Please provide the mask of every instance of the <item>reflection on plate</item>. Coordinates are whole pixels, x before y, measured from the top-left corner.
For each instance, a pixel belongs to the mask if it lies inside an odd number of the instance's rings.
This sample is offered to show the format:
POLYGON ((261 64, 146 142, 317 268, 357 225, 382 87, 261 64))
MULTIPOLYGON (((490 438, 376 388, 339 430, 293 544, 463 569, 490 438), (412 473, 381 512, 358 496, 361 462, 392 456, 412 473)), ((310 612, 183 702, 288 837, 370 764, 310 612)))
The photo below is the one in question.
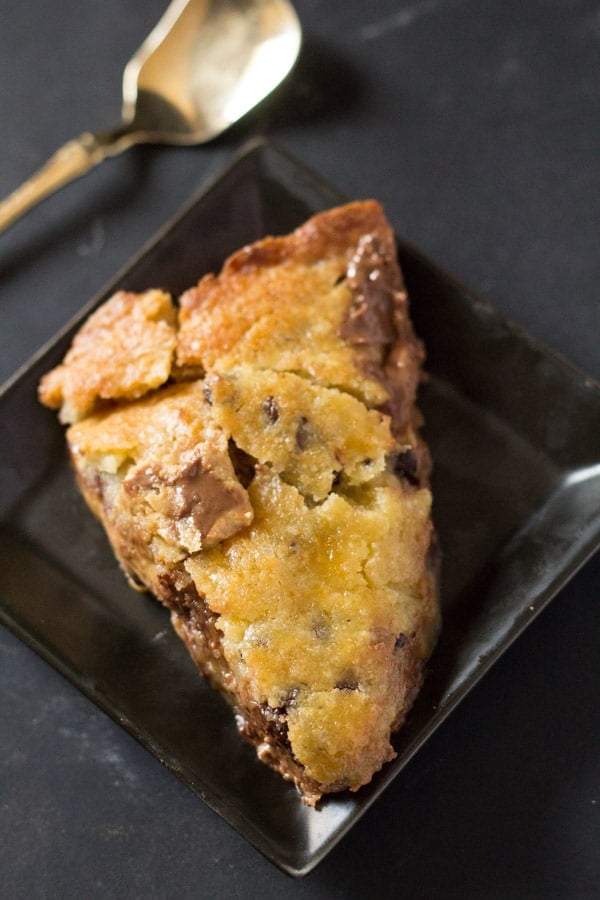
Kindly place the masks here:
POLYGON ((284 154, 265 143, 255 143, 208 189, 203 192, 82 314, 7 385, 0 397, 4 439, 0 451, 0 592, 2 621, 134 735, 235 828, 285 872, 300 876, 314 867, 357 820, 464 695, 600 543, 600 387, 538 345, 402 242, 398 250, 410 293, 414 321, 427 346, 430 378, 421 395, 427 438, 434 457, 434 513, 443 551, 442 597, 444 629, 423 690, 406 725, 395 741, 398 758, 358 793, 331 797, 318 812, 303 806, 293 788, 256 760, 254 750, 239 739, 228 705, 200 680, 185 650, 170 629, 166 610, 127 587, 99 525, 92 519, 74 487, 65 453, 62 430, 51 413, 37 405, 35 391, 39 376, 60 361, 75 329, 92 308, 119 287, 138 291, 158 284, 177 294, 208 270, 216 270, 231 251, 268 233, 286 233, 315 212, 346 199, 284 154))

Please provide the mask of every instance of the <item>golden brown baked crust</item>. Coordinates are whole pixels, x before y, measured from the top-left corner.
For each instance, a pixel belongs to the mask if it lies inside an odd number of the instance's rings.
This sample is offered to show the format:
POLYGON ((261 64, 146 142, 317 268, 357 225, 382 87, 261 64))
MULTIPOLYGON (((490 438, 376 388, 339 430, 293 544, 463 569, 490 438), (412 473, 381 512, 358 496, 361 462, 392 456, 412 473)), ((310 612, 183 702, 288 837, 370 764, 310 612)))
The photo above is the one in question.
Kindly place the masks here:
POLYGON ((417 693, 438 630, 439 616, 431 559, 429 456, 419 436, 415 397, 423 351, 412 330, 392 232, 378 203, 366 200, 318 214, 289 236, 268 238, 234 253, 218 276, 208 275, 180 298, 177 318, 165 294, 116 295, 84 326, 62 366, 47 375, 39 388, 42 402, 61 410, 61 420, 74 422, 68 432, 70 452, 83 494, 105 528, 124 570, 135 586, 149 589, 171 609, 173 624, 203 674, 232 701, 241 733, 256 745, 259 757, 296 784, 306 802, 313 805, 323 793, 361 787, 394 754, 389 734, 401 725, 417 693))
POLYGON ((103 401, 126 400, 137 398, 166 382, 170 376, 176 339, 175 335, 176 313, 169 295, 159 290, 150 290, 141 295, 123 291, 119 292, 92 314, 76 336, 62 364, 47 374, 40 383, 39 395, 43 404, 60 410, 60 420, 66 424, 77 421, 96 409, 103 401))

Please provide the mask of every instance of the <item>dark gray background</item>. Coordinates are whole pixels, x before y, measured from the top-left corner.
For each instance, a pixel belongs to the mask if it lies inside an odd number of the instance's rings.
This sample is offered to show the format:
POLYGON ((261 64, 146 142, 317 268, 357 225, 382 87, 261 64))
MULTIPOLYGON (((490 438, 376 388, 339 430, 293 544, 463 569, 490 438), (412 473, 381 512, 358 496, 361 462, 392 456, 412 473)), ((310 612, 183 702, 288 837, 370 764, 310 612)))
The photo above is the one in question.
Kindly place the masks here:
MULTIPOLYGON (((292 77, 274 99, 208 148, 139 148, 105 164, 28 215, 0 240, 0 381, 7 377, 93 295, 163 223, 253 135, 270 136, 350 196, 379 198, 398 232, 547 344, 596 377, 600 375, 598 216, 600 120, 600 5, 590 0, 416 0, 340 3, 296 0, 305 31, 304 53, 292 77)), ((1 632, 0 876, 5 897, 249 897, 392 897, 596 897, 600 875, 598 859, 598 591, 600 568, 598 555, 551 604, 319 868, 299 883, 278 872, 125 733, 7 631, 1 632)), ((165 8, 160 0, 77 3, 73 0, 0 1, 0 197, 10 192, 69 137, 117 123, 122 67, 165 8)))

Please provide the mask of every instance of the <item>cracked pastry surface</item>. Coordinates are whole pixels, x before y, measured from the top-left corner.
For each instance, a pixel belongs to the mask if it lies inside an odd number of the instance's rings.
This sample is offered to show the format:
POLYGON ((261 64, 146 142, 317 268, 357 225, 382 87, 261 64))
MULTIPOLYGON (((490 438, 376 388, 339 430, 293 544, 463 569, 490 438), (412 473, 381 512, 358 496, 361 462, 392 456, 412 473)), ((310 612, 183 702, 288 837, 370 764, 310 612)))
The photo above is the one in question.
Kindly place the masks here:
POLYGON ((63 363, 41 381, 40 400, 60 411, 79 485, 92 511, 100 518, 123 569, 134 586, 152 591, 171 611, 173 625, 201 671, 232 702, 240 732, 257 747, 258 757, 295 783, 306 803, 315 804, 323 793, 361 787, 394 755, 389 736, 402 724, 420 686, 439 626, 433 557, 428 452, 417 432, 421 421, 414 402, 423 352, 413 333, 392 231, 378 203, 364 200, 316 215, 289 236, 266 238, 230 256, 219 275, 207 275, 175 303, 163 291, 117 295, 97 311, 79 333, 63 363))

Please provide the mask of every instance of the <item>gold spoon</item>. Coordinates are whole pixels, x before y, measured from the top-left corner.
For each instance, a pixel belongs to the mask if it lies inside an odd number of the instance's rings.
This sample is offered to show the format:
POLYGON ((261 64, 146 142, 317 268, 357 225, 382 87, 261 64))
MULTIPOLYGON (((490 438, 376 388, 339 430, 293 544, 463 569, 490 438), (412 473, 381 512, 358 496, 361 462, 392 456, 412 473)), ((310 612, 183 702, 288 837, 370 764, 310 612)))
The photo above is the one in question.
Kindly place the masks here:
POLYGON ((296 13, 288 0, 173 0, 156 26, 126 66, 123 77, 122 123, 114 130, 95 133, 87 132, 65 144, 33 175, 0 204, 0 231, 4 230, 37 203, 104 160, 139 143, 156 143, 186 145, 206 143, 227 129, 277 87, 293 66, 300 50, 301 28, 296 13))

